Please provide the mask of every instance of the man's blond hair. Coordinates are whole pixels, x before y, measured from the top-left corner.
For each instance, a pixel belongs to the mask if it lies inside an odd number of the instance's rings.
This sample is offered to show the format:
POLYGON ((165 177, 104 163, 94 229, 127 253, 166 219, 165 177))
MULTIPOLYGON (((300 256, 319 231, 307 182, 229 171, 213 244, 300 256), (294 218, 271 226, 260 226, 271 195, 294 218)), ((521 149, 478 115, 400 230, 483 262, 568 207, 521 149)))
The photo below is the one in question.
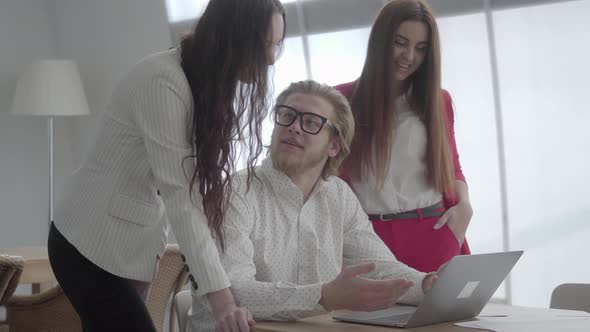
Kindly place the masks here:
POLYGON ((350 152, 350 147, 354 134, 355 125, 353 115, 348 101, 339 91, 328 85, 319 83, 312 80, 307 80, 291 83, 277 98, 276 105, 284 104, 288 97, 297 93, 319 97, 325 99, 334 109, 334 119, 329 119, 336 129, 334 134, 338 137, 341 149, 335 157, 329 157, 322 172, 322 177, 326 179, 331 176, 338 174, 338 170, 343 160, 347 157, 350 152))

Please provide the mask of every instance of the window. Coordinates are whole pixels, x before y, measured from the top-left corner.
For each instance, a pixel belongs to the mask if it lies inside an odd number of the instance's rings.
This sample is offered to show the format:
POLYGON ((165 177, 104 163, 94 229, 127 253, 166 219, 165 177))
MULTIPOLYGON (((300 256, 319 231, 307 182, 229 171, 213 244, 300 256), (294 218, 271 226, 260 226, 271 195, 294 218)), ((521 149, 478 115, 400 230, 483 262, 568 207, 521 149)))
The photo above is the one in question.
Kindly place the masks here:
MULTIPOLYGON (((166 0, 166 4, 169 20, 171 22, 176 22, 194 19, 194 18, 199 17, 204 10, 209 0, 166 0)), ((294 2, 297 0, 281 0, 282 3, 287 3, 294 2)))
MULTIPOLYGON (((485 13, 446 17, 438 19, 442 49, 442 86, 452 95, 454 110, 456 143, 462 166, 469 187, 470 197, 474 212, 468 231, 467 238, 472 253, 498 252, 503 250, 502 233, 502 213, 500 197, 498 153, 490 59, 485 18, 485 13)), ((505 301, 506 295, 503 286, 493 297, 505 301)))
POLYGON ((331 85, 335 85, 352 81, 356 79, 360 76, 364 62, 366 50, 370 29, 365 28, 318 34, 309 36, 310 58, 313 79, 331 85))
POLYGON ((199 16, 205 8, 205 7, 209 0, 166 0, 166 4, 169 20, 171 22, 176 22, 188 20, 193 19, 199 16))
POLYGON ((504 126, 508 191, 510 235, 511 247, 526 251, 513 272, 513 304, 534 306, 548 306, 552 289, 562 282, 588 282, 590 275, 588 244, 590 229, 588 218, 590 211, 590 175, 588 171, 590 144, 588 96, 590 71, 587 61, 590 57, 588 41, 590 1, 585 0, 498 11, 494 14, 504 126))

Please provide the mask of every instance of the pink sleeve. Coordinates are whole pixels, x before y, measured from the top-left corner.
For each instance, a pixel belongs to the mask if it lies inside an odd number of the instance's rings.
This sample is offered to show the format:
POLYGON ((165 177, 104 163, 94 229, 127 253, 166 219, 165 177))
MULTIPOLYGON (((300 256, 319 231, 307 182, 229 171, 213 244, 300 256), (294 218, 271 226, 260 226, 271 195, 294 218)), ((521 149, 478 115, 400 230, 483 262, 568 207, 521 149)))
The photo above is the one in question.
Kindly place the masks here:
POLYGON ((340 92, 350 101, 352 94, 355 82, 350 82, 348 83, 340 84, 336 86, 333 87, 340 92))
MULTIPOLYGON (((467 182, 461 168, 459 157, 456 145, 454 129, 454 113, 452 105, 452 100, 450 95, 447 90, 443 90, 443 96, 445 108, 447 124, 449 144, 452 152, 453 161, 455 170, 455 178, 462 181, 467 182)), ((461 255, 467 255, 471 254, 467 239, 465 239, 461 247, 460 251, 461 255)), ((445 203, 447 207, 453 206, 457 203, 454 201, 454 197, 449 197, 449 195, 445 195, 445 203)))
POLYGON ((456 145, 454 129, 454 113, 452 104, 452 100, 450 94, 445 90, 443 90, 443 97, 446 115, 448 134, 449 145, 451 149, 452 155, 455 171, 455 178, 458 180, 466 181, 465 177, 462 171, 458 153, 456 145))

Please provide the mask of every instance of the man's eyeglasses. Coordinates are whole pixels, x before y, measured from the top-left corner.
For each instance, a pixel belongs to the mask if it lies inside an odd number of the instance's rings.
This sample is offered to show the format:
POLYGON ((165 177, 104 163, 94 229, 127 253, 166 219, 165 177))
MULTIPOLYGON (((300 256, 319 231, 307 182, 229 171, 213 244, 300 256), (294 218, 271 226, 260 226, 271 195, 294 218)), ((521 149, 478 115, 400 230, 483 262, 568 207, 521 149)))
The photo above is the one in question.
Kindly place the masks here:
POLYGON ((289 127, 296 121, 297 117, 300 117, 300 127, 306 133, 314 135, 319 133, 325 124, 331 127, 336 131, 337 131, 336 127, 326 118, 317 114, 308 112, 301 112, 287 105, 277 105, 275 109, 275 123, 282 126, 289 127))

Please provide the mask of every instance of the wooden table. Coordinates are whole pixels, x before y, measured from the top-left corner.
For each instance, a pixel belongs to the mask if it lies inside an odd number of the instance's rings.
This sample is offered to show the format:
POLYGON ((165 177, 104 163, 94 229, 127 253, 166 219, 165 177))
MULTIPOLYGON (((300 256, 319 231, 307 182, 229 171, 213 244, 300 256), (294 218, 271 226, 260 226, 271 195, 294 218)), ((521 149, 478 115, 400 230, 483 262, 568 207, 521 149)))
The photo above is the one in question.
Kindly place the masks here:
POLYGON ((4 249, 0 249, 0 254, 4 254, 14 256, 20 256, 24 258, 24 268, 19 281, 19 284, 32 284, 32 293, 39 293, 49 288, 56 283, 54 275, 49 262, 47 248, 43 246, 39 246, 37 247, 24 247, 4 249))
MULTIPOLYGON (((402 329, 359 324, 346 323, 333 320, 329 314, 307 318, 294 322, 267 322, 261 321, 257 322, 255 331, 258 332, 355 332, 391 332, 392 330, 401 331, 432 332, 482 332, 482 330, 455 326, 453 322, 432 325, 415 328, 402 329)), ((482 315, 507 315, 511 316, 520 315, 532 315, 544 317, 566 313, 580 313, 576 311, 521 307, 495 304, 490 304, 483 310, 482 315)))

